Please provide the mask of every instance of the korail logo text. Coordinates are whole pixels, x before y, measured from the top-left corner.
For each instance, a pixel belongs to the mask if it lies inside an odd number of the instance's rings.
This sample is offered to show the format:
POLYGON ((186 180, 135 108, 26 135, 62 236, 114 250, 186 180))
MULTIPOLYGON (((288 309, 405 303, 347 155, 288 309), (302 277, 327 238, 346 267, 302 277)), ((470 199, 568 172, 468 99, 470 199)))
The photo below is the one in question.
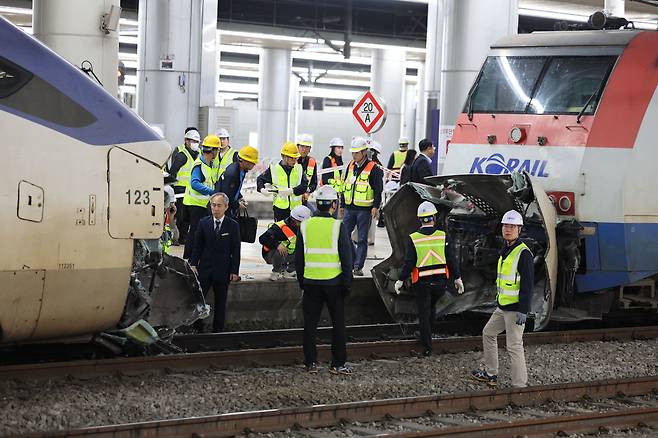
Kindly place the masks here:
POLYGON ((534 159, 522 159, 510 157, 508 159, 498 152, 491 155, 483 157, 475 157, 471 166, 469 174, 508 174, 514 172, 526 172, 532 176, 545 177, 549 177, 548 166, 548 160, 534 159))

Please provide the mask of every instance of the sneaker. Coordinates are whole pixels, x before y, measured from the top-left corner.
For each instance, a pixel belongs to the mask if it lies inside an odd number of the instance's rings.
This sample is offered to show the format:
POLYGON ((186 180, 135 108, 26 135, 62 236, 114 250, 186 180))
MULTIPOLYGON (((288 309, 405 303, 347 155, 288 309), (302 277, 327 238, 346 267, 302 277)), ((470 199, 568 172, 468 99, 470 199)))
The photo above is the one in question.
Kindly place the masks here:
POLYGON ((490 375, 484 370, 479 369, 472 371, 471 376, 474 380, 485 383, 491 387, 497 387, 497 375, 490 375))
POLYGON ((318 368, 316 363, 310 363, 312 364, 305 365, 305 371, 311 374, 317 374, 318 372, 318 368))
POLYGON ((338 375, 349 375, 353 374, 353 372, 352 368, 346 365, 341 365, 343 366, 334 366, 330 367, 329 371, 331 374, 338 375))
POLYGON ((287 272, 283 273, 284 278, 289 279, 296 279, 297 277, 297 276, 296 272, 292 271, 294 272, 287 272))
POLYGON ((279 281, 284 279, 284 274, 279 272, 271 272, 269 278, 272 281, 279 281))
POLYGON ((364 276, 364 274, 362 269, 354 269, 353 271, 353 275, 356 276, 364 276))

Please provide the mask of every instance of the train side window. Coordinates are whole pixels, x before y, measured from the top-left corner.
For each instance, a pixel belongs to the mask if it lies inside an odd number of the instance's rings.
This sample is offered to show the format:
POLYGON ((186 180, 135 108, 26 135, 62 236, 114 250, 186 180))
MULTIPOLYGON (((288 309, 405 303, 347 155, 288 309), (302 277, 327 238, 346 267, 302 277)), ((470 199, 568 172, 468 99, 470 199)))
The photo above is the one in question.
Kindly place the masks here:
POLYGON ((45 121, 67 127, 77 128, 89 125, 97 121, 96 117, 79 104, 46 81, 5 59, 0 57, 0 105, 4 106, 45 121))
POLYGON ((553 114, 578 114, 587 105, 583 114, 593 114, 595 110, 607 80, 616 60, 615 56, 574 56, 570 57, 558 57, 552 58, 533 98, 533 104, 528 108, 528 112, 540 114, 546 113, 553 114))
POLYGON ((486 60, 474 89, 464 108, 464 112, 487 113, 523 113, 530 102, 530 97, 544 65, 547 57, 499 56, 490 56, 486 60))

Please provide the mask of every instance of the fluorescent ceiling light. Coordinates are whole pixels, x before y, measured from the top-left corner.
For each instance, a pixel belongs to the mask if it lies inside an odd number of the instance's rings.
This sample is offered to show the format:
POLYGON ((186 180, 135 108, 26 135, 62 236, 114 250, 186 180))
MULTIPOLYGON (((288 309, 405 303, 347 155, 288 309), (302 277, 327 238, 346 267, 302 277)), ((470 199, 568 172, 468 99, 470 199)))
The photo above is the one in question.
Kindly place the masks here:
POLYGON ((4 6, 0 6, 0 14, 7 14, 28 15, 32 16, 32 10, 27 8, 23 8, 4 6))
POLYGON ((585 15, 574 13, 559 12, 543 10, 523 8, 518 8, 519 15, 527 16, 560 20, 566 20, 580 22, 587 22, 590 15, 585 15))

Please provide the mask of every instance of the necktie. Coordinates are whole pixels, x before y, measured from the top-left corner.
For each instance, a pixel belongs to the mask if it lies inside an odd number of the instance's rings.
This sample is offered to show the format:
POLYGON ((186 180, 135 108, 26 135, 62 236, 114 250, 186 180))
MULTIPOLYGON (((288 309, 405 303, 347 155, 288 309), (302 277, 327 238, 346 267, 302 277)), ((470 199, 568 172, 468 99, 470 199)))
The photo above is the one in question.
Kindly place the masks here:
POLYGON ((217 221, 215 221, 215 232, 216 236, 219 236, 220 232, 221 222, 217 221))

